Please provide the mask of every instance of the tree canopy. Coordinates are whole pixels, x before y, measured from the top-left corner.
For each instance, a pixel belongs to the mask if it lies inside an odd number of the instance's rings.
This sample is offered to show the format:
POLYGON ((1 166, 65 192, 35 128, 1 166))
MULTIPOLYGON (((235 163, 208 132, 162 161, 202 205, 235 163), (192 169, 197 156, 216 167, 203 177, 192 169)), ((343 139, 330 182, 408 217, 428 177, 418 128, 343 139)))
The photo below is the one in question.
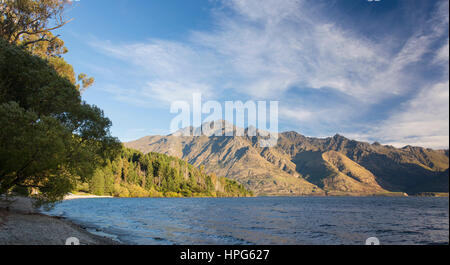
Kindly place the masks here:
POLYGON ((51 31, 59 28, 69 22, 64 19, 64 9, 71 2, 64 0, 4 0, 0 2, 0 10, 1 14, 0 21, 0 34, 3 39, 11 43, 19 43, 24 46, 44 41, 52 43, 54 36, 48 35, 51 31))
POLYGON ((97 166, 116 154, 121 147, 117 139, 111 136, 109 130, 111 122, 98 107, 87 104, 81 100, 80 92, 70 80, 60 75, 48 61, 33 55, 28 51, 0 39, 0 193, 4 193, 15 187, 39 188, 41 194, 41 198, 50 201, 56 201, 73 189, 77 179, 83 179, 92 176, 97 166))
POLYGON ((45 59, 52 65, 59 74, 75 84, 76 88, 82 92, 94 83, 94 78, 82 73, 75 79, 75 73, 72 66, 61 57, 68 52, 63 40, 59 38, 59 35, 54 36, 52 32, 70 22, 70 19, 65 19, 64 12, 67 7, 71 5, 71 1, 63 0, 4 0, 0 2, 0 37, 10 43, 15 44, 28 50, 33 54, 45 59))

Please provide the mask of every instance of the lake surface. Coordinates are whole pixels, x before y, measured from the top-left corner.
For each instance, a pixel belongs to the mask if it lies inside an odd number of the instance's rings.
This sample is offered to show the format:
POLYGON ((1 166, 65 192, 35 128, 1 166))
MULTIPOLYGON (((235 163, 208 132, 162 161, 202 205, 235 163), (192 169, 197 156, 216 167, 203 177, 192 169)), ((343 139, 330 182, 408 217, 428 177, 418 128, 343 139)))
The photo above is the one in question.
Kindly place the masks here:
POLYGON ((413 197, 257 197, 255 198, 132 198, 82 199, 62 202, 46 214, 65 217, 85 227, 90 231, 114 237, 126 244, 287 244, 347 244, 362 245, 368 237, 377 237, 382 244, 449 244, 449 198, 413 197))

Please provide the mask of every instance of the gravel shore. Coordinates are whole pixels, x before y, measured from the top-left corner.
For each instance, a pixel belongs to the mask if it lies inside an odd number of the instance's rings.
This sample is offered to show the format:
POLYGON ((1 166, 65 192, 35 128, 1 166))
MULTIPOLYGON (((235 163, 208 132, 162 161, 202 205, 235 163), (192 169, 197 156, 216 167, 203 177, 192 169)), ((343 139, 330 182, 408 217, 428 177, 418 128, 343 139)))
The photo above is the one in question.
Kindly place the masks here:
POLYGON ((0 200, 0 245, 65 245, 68 238, 73 237, 77 238, 81 245, 117 245, 119 243, 110 239, 95 235, 90 233, 81 227, 69 221, 62 218, 48 216, 40 213, 32 207, 32 202, 29 198, 15 197, 13 203, 6 203, 0 200))

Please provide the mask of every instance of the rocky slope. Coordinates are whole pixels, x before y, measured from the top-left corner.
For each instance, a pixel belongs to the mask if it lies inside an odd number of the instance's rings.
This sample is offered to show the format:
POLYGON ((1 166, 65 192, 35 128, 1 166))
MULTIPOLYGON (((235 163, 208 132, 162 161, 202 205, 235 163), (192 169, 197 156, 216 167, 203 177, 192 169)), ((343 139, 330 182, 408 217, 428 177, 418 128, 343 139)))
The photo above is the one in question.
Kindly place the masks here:
POLYGON ((411 194, 422 192, 448 192, 449 172, 449 157, 448 150, 436 150, 407 146, 401 149, 376 143, 372 144, 351 140, 339 135, 323 139, 306 137, 296 132, 286 132, 279 134, 277 146, 269 148, 261 148, 258 143, 260 136, 238 136, 231 137, 219 136, 205 137, 181 136, 177 134, 166 136, 149 136, 124 144, 128 147, 140 150, 145 153, 150 152, 163 153, 181 158, 196 166, 204 165, 206 171, 237 180, 259 195, 309 195, 336 194, 358 195, 383 194, 390 192, 405 192, 411 194))

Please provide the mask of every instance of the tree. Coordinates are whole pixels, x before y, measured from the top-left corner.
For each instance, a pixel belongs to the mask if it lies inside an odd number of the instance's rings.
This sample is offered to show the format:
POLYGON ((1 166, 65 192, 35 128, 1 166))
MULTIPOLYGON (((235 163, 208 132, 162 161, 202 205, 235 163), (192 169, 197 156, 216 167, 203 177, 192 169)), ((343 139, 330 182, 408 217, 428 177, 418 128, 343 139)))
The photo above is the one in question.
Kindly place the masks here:
POLYGON ((68 52, 62 40, 57 36, 52 35, 52 31, 60 28, 71 21, 64 18, 64 11, 71 2, 66 0, 2 0, 0 3, 0 37, 10 43, 18 45, 28 50, 33 54, 45 59, 51 64, 60 75, 66 78, 76 86, 76 88, 82 92, 94 83, 94 78, 89 77, 81 72, 76 79, 73 67, 64 60, 61 56, 68 52))
POLYGON ((81 100, 80 94, 75 85, 65 78, 60 76, 48 62, 16 46, 8 43, 0 38, 0 195, 5 193, 17 186, 38 188, 41 192, 41 199, 49 201, 55 201, 60 199, 74 187, 76 179, 86 180, 90 178, 98 165, 115 156, 121 150, 121 145, 118 140, 110 135, 111 122, 98 107, 89 105, 81 100))
POLYGON ((106 166, 102 169, 101 169, 104 175, 104 190, 106 194, 111 195, 113 194, 114 188, 114 181, 115 179, 113 171, 112 164, 110 160, 108 160, 106 166))
POLYGON ((58 38, 50 34, 54 30, 60 28, 70 21, 64 19, 64 9, 71 2, 64 0, 2 0, 0 3, 0 10, 1 14, 0 21, 0 36, 8 42, 18 44, 25 46, 41 42, 47 42, 52 43, 58 38))
POLYGON ((90 193, 101 196, 104 195, 105 189, 105 175, 102 169, 97 169, 93 175, 89 183, 89 189, 90 193))

